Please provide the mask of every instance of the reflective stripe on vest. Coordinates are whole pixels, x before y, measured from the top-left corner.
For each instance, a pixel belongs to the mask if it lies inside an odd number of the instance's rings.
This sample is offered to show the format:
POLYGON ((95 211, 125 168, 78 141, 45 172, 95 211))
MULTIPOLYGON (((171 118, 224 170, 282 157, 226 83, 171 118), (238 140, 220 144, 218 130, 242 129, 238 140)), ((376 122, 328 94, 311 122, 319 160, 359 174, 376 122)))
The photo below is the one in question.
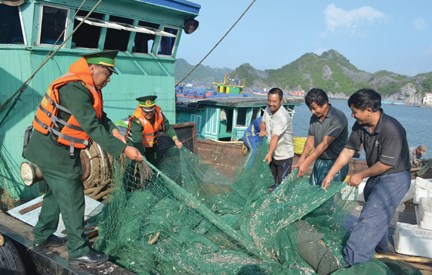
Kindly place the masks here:
POLYGON ((133 115, 129 119, 127 135, 130 135, 131 128, 131 124, 134 119, 138 119, 138 120, 143 127, 142 133, 142 144, 147 148, 152 148, 157 142, 158 131, 163 127, 163 115, 160 107, 158 106, 155 107, 155 114, 153 126, 150 121, 145 118, 145 114, 139 106, 138 106, 135 111, 133 115))
POLYGON ((63 76, 51 83, 36 112, 35 118, 32 124, 34 128, 42 134, 46 134, 50 133, 58 143, 71 147, 71 153, 73 153, 73 148, 83 149, 89 146, 90 137, 82 129, 76 119, 70 111, 59 104, 59 89, 70 82, 80 81, 86 87, 93 97, 93 109, 95 110, 97 118, 101 121, 103 112, 103 102, 101 93, 94 88, 91 74, 89 70, 88 65, 84 58, 82 58, 70 66, 70 71, 63 76), (66 122, 58 117, 58 110, 61 110, 71 115, 66 122))

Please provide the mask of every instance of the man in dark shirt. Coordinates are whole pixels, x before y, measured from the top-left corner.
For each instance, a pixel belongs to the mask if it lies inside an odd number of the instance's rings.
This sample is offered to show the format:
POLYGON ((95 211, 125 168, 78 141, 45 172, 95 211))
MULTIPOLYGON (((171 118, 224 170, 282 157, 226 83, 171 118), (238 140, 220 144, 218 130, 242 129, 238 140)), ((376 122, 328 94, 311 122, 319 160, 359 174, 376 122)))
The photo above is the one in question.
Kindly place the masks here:
POLYGON ((356 120, 346 146, 321 184, 324 189, 329 187, 336 172, 352 158, 362 145, 365 151, 368 168, 352 175, 348 181, 348 185, 357 187, 364 178, 368 178, 364 189, 365 203, 357 223, 353 224, 352 231, 344 249, 344 258, 347 266, 362 263, 369 261, 375 252, 384 253, 388 251, 388 227, 397 208, 410 187, 410 170, 409 151, 405 129, 401 125, 396 119, 385 114, 381 108, 381 96, 375 91, 371 89, 362 89, 350 96, 348 104, 352 111, 352 115, 356 120))
MULTIPOLYGON (((347 119, 344 113, 329 104, 328 95, 321 89, 313 88, 307 94, 304 101, 312 113, 310 121, 308 134, 303 151, 298 162, 292 168, 299 168, 298 177, 303 176, 308 170, 309 165, 314 162, 313 170, 310 179, 310 183, 314 185, 320 185, 322 181, 334 163, 346 144, 348 136, 348 124, 347 119)), ((348 172, 348 163, 335 176, 335 180, 339 181, 343 181, 348 172)))

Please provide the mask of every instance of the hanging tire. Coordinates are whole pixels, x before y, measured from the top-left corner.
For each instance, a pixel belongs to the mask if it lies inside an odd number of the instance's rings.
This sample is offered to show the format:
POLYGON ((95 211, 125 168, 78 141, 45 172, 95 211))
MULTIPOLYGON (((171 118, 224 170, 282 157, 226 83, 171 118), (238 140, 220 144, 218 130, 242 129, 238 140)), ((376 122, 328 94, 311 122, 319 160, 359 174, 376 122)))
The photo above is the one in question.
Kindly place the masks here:
POLYGON ((26 274, 26 270, 22 261, 19 253, 12 241, 0 234, 0 274, 9 275, 26 274), (2 241, 3 239, 3 244, 1 245, 2 241))

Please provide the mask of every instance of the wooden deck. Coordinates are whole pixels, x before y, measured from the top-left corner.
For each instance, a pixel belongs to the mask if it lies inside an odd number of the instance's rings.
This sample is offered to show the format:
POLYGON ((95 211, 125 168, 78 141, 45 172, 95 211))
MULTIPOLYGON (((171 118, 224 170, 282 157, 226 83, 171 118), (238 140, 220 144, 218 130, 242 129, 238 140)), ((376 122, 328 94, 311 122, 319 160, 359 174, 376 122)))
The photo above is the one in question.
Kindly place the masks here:
MULTIPOLYGON (((22 222, 10 216, 2 211, 0 211, 0 232, 13 241, 18 250, 26 268, 27 274, 61 274, 65 275, 74 274, 103 274, 122 275, 135 274, 109 261, 96 267, 94 267, 83 265, 69 265, 67 258, 67 249, 65 245, 57 248, 49 248, 39 251, 32 249, 33 237, 33 227, 22 222)), ((91 239, 90 243, 92 244, 96 239, 91 239)))
MULTIPOLYGON (((209 140, 197 140, 196 152, 204 161, 217 169, 229 179, 233 179, 239 165, 245 158, 242 154, 242 141, 233 141, 229 142, 209 140)), ((367 165, 364 160, 352 159, 350 162, 349 174, 365 169, 367 165)), ((294 159, 294 164, 298 160, 299 156, 295 154, 294 159)), ((311 173, 314 163, 309 166, 309 173, 311 173)))

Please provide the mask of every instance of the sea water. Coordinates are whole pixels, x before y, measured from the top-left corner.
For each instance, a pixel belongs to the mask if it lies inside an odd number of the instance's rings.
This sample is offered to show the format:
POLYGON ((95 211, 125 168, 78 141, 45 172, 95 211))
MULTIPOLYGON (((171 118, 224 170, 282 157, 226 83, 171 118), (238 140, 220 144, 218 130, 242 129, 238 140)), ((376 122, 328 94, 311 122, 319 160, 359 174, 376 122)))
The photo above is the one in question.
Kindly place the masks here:
MULTIPOLYGON (((410 148, 419 146, 420 145, 426 145, 428 149, 426 154, 426 158, 432 158, 432 108, 413 107, 409 106, 384 104, 382 107, 385 113, 397 119, 405 129, 407 133, 408 144, 410 148)), ((307 136, 308 128, 311 114, 305 103, 295 107, 295 112, 293 122, 294 136, 307 136)), ((331 105, 344 112, 348 119, 349 134, 355 121, 355 119, 351 117, 351 111, 347 105, 347 100, 338 100, 330 99, 331 105)), ((361 155, 365 155, 363 151, 361 155)))

